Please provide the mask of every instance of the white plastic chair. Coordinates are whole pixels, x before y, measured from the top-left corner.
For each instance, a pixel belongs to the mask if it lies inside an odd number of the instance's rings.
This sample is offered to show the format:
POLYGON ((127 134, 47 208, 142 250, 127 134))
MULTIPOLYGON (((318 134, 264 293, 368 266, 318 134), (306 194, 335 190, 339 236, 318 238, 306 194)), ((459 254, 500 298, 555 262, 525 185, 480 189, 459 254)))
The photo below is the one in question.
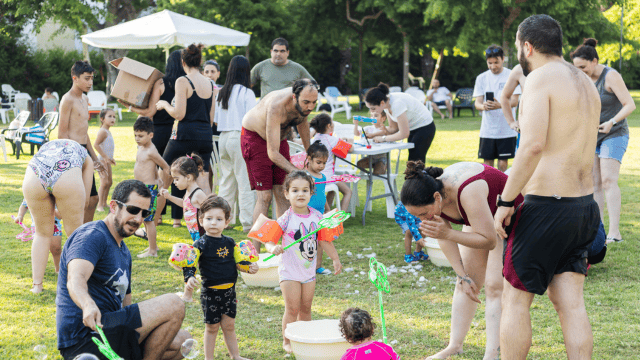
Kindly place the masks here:
MULTIPOLYGON (((333 192, 334 194, 334 204, 338 211, 341 211, 340 197, 340 193, 338 187, 335 183, 329 183, 325 185, 325 195, 333 192)), ((331 204, 329 204, 330 206, 331 208, 331 204)), ((354 215, 352 212, 352 216, 354 215)))
POLYGON ((426 99, 426 95, 423 91, 416 87, 410 87, 404 92, 407 94, 411 95, 422 103, 424 104, 426 99))
POLYGON ((88 111, 100 111, 107 108, 107 98, 106 94, 102 91, 90 91, 87 93, 88 101, 88 111))
POLYGON ((402 92, 402 88, 399 86, 392 86, 392 88, 391 86, 389 90, 390 92, 391 93, 395 93, 402 92))
POLYGON ((13 103, 14 99, 14 96, 19 93, 21 92, 17 90, 16 90, 9 84, 2 84, 1 88, 4 95, 7 96, 9 103, 13 103))
POLYGON ((323 95, 327 102, 331 107, 331 117, 333 118, 335 113, 342 112, 346 112, 347 119, 351 117, 351 107, 347 100, 338 100, 338 97, 343 96, 337 88, 331 86, 327 87, 323 95))
POLYGON ((15 95, 14 102, 15 100, 14 107, 16 115, 16 116, 22 111, 30 111, 28 104, 31 99, 30 95, 26 93, 19 93, 15 95))

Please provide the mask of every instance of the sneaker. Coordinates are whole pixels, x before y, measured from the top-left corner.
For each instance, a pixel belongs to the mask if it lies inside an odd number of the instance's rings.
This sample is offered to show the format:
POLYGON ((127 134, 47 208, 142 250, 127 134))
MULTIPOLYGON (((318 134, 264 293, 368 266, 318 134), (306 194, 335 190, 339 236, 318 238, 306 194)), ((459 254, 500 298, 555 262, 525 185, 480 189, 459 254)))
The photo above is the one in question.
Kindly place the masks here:
POLYGON ((404 260, 406 263, 410 263, 419 261, 419 258, 414 255, 406 255, 404 256, 404 260))
POLYGON ((329 275, 333 273, 329 270, 322 267, 321 267, 317 269, 316 268, 316 273, 322 275, 329 275))
POLYGON ((428 255, 421 250, 421 251, 417 252, 419 251, 414 252, 414 256, 420 260, 421 261, 427 260, 428 259, 428 255))

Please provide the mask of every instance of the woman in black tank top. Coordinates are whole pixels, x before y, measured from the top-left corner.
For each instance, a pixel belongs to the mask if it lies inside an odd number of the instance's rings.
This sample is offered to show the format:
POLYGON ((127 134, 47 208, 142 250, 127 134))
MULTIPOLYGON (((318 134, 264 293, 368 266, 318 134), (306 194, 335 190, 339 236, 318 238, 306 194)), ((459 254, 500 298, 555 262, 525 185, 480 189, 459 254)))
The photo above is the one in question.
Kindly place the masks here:
MULTIPOLYGON (((145 109, 134 107, 129 107, 130 111, 134 112, 141 116, 152 118, 154 126, 154 135, 151 142, 156 146, 159 153, 163 154, 170 139, 175 119, 164 110, 157 110, 156 103, 161 100, 171 103, 175 95, 175 83, 178 78, 186 75, 182 65, 182 50, 176 50, 169 55, 165 70, 165 76, 154 84, 149 102, 150 106, 145 109)), ((183 216, 182 207, 176 206, 172 206, 172 219, 174 219, 174 224, 179 225, 183 216)), ((166 212, 164 199, 159 198, 158 209, 162 209, 161 214, 163 216, 166 212)), ((172 184, 172 195, 179 197, 184 197, 184 194, 172 184)))
POLYGON ((204 77, 200 72, 201 54, 201 47, 193 44, 181 51, 182 65, 187 75, 178 78, 175 84, 175 107, 170 105, 169 101, 161 100, 156 103, 157 111, 164 110, 172 117, 177 120, 177 124, 174 128, 170 139, 163 154, 164 159, 169 165, 177 158, 197 152, 204 162, 204 172, 208 173, 213 148, 211 125, 215 109, 213 105, 213 85, 208 78, 204 77))

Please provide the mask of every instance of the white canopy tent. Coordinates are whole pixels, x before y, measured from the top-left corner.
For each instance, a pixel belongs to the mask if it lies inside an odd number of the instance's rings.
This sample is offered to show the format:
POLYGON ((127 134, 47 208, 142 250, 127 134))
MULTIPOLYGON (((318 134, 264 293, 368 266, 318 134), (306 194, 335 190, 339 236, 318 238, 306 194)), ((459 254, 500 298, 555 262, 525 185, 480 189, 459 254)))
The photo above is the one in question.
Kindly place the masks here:
POLYGON ((166 10, 81 36, 83 42, 94 47, 114 49, 151 49, 159 47, 164 48, 167 60, 169 55, 169 49, 175 45, 186 46, 193 43, 201 43, 207 46, 221 45, 232 46, 247 46, 250 41, 250 35, 242 32, 227 28, 167 10, 166 10))

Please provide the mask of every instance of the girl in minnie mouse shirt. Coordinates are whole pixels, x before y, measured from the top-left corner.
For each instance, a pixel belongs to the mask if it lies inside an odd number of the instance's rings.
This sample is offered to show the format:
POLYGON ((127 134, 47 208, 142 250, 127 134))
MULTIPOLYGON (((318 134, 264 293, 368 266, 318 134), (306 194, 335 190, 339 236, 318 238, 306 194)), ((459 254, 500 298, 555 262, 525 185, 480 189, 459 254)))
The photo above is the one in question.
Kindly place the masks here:
POLYGON ((314 179, 304 171, 294 171, 287 176, 284 183, 285 195, 292 206, 277 220, 277 224, 282 231, 282 245, 277 245, 279 238, 260 240, 265 243, 266 250, 275 255, 282 254, 279 270, 280 287, 285 301, 285 311, 282 324, 284 350, 291 354, 291 346, 289 341, 284 335, 287 324, 298 320, 305 321, 311 321, 311 307, 316 284, 316 257, 320 246, 333 261, 334 273, 339 275, 342 266, 332 241, 336 238, 327 231, 320 231, 283 252, 283 248, 317 229, 322 216, 320 212, 308 206, 312 194, 314 190, 314 179))

